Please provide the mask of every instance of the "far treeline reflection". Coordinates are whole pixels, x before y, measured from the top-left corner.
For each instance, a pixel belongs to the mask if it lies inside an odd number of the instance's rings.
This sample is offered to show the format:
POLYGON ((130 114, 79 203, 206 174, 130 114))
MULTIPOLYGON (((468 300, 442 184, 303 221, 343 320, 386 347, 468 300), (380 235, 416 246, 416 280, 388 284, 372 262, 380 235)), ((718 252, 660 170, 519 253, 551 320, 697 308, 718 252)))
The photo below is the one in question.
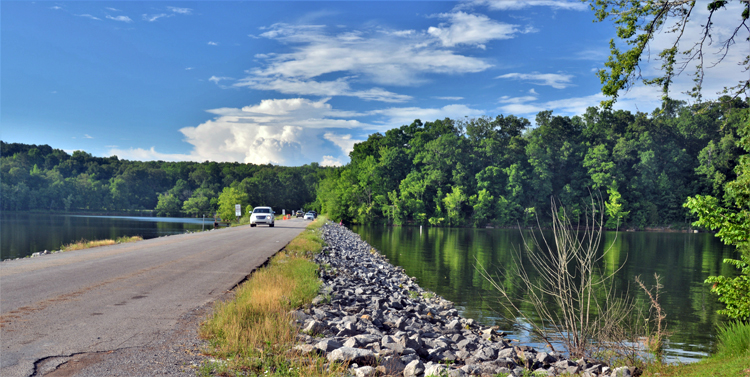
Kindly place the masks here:
MULTIPOLYGON (((715 312, 723 307, 704 280, 711 275, 734 275, 737 271, 722 262, 723 258, 736 257, 735 248, 723 244, 711 234, 668 233, 660 232, 605 232, 601 248, 612 248, 600 267, 608 274, 624 263, 623 269, 616 274, 615 287, 620 292, 627 292, 641 302, 649 302, 644 292, 633 282, 636 275, 653 284, 653 274, 658 273, 662 279, 662 303, 670 336, 666 354, 668 358, 678 358, 685 361, 694 360, 711 352, 715 338, 716 324, 724 319, 715 312)), ((387 257, 391 263, 403 267, 408 275, 416 277, 419 285, 433 291, 456 304, 466 317, 474 318, 487 325, 497 325, 511 337, 526 342, 527 335, 513 318, 502 312, 498 294, 474 266, 481 265, 490 271, 505 270, 514 262, 513 252, 523 245, 522 231, 528 242, 531 230, 505 229, 475 229, 363 226, 354 226, 353 230, 387 257)), ((501 282, 513 292, 519 303, 525 292, 521 291, 523 286, 511 276, 501 282)), ((533 269, 524 263, 533 279, 533 269)))

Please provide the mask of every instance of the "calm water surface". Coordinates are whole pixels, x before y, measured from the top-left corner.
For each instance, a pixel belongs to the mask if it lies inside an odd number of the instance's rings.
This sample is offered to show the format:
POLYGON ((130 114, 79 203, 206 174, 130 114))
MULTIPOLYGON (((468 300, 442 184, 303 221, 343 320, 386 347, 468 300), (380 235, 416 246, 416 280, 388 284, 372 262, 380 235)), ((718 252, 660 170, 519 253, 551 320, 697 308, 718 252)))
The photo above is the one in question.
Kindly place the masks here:
MULTIPOLYGON (((662 279, 661 303, 667 314, 667 326, 670 333, 667 356, 670 360, 693 361, 712 352, 715 339, 715 325, 724 319, 714 312, 722 307, 703 280, 710 275, 735 273, 732 268, 721 261, 726 257, 738 258, 733 247, 725 246, 711 234, 636 232, 606 232, 602 244, 613 246, 600 267, 607 272, 611 272, 624 263, 623 269, 617 273, 616 287, 622 292, 628 289, 641 302, 647 302, 647 296, 634 284, 634 277, 640 275, 648 286, 654 283, 653 273, 658 273, 662 279)), ((475 265, 485 266, 489 271, 505 270, 514 263, 513 253, 523 242, 520 231, 504 229, 461 229, 367 226, 355 226, 351 229, 388 257, 393 264, 400 266, 424 288, 432 291, 455 303, 464 316, 473 318, 487 325, 497 325, 512 338, 541 347, 529 334, 522 322, 501 314, 498 295, 476 270, 475 265)), ((524 296, 521 285, 511 277, 502 282, 518 297, 524 296)))
MULTIPOLYGON (((146 239, 167 235, 201 230, 201 219, 181 218, 135 217, 113 216, 92 216, 16 213, 10 213, 2 212, 0 216, 0 260, 24 257, 43 250, 59 250, 62 245, 72 243, 82 239, 89 240, 114 239, 125 236, 140 236, 146 239)), ((213 226, 213 218, 205 221, 207 227, 213 226)))

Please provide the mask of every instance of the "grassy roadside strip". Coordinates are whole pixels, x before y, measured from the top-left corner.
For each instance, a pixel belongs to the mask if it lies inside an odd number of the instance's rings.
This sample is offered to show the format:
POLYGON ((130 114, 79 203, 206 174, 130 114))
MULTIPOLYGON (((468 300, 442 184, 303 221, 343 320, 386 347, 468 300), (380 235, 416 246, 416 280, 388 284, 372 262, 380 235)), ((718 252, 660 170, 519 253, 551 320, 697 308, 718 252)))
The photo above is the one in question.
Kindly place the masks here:
POLYGON ((110 239, 103 240, 89 241, 83 240, 65 245, 61 246, 61 251, 68 251, 79 250, 102 246, 141 241, 144 239, 140 236, 134 236, 130 237, 124 236, 118 238, 114 240, 110 239))
POLYGON ((317 356, 297 357, 289 352, 296 343, 299 330, 289 312, 293 309, 308 305, 319 292, 318 266, 312 262, 312 257, 322 249, 323 243, 317 230, 326 222, 322 215, 280 252, 270 259, 268 265, 254 272, 248 280, 236 290, 234 300, 216 304, 213 313, 201 326, 200 335, 209 342, 208 354, 217 360, 203 364, 198 371, 199 376, 302 376, 325 377, 342 375, 346 370, 345 366, 329 365, 325 358, 317 356))

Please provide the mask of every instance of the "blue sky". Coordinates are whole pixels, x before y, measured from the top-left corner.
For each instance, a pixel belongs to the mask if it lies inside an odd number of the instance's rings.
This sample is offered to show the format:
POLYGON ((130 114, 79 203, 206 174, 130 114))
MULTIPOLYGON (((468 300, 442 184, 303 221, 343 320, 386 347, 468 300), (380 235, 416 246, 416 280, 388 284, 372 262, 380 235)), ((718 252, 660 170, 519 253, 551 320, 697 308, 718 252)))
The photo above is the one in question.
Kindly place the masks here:
MULTIPOLYGON (((325 165, 346 164, 352 145, 371 134, 420 120, 505 115, 523 116, 533 121, 536 112, 548 109, 562 115, 576 115, 603 99, 595 70, 603 67, 615 29, 610 22, 594 23, 592 11, 579 1, 473 1, 366 2, 362 1, 230 2, 111 2, 3 1, 0 5, 0 120, 2 141, 49 145, 69 151, 84 150, 96 156, 116 155, 123 159, 150 160, 233 161, 297 166, 315 161, 325 165)), ((719 68, 708 72, 704 93, 707 98, 746 74, 736 63, 743 52, 735 49, 719 68)), ((639 85, 622 97, 615 107, 648 113, 659 106, 659 89, 639 85)), ((675 85, 674 97, 683 98, 692 81, 685 74, 675 85)), ((658 61, 644 63, 644 75, 654 74, 658 61)), ((654 41, 654 50, 670 42, 663 34, 654 41)), ((718 40, 726 31, 720 26, 713 36, 718 40)))

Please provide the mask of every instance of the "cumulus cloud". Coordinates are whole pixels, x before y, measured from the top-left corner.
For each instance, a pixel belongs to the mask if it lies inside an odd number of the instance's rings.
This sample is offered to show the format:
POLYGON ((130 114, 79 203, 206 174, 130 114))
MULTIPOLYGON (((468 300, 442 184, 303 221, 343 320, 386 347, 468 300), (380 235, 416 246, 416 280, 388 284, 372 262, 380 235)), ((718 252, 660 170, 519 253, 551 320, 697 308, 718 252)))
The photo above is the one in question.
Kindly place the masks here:
POLYGON ((544 74, 535 72, 529 74, 519 73, 512 73, 506 74, 496 77, 497 78, 524 80, 530 81, 537 85, 541 85, 550 86, 557 89, 563 89, 571 85, 570 81, 573 77, 572 75, 552 73, 548 73, 544 74))
POLYGON ((118 16, 112 17, 114 16, 107 15, 106 18, 112 20, 116 21, 129 23, 132 22, 132 18, 131 20, 128 16, 118 16))
POLYGON ((360 142, 364 140, 354 140, 350 134, 340 135, 332 132, 328 132, 323 135, 325 139, 330 141, 340 148, 348 156, 353 150, 354 144, 355 144, 360 142))
POLYGON ((508 24, 492 20, 485 15, 477 14, 470 14, 459 11, 458 12, 441 14, 436 17, 447 20, 450 22, 441 24, 437 27, 430 27, 427 32, 440 40, 443 46, 450 47, 461 44, 468 45, 473 45, 485 50, 485 43, 493 40, 514 38, 519 32, 518 25, 508 24))
POLYGON ((344 164, 341 159, 337 158, 333 158, 335 157, 329 155, 325 155, 320 163, 321 166, 334 166, 336 167, 344 165, 344 164))
POLYGON ((216 42, 210 41, 209 40, 208 45, 216 46, 219 44, 216 42))
POLYGON ((157 152, 154 148, 113 149, 110 153, 123 158, 146 160, 150 159, 200 161, 232 161, 261 164, 301 165, 310 161, 325 161, 329 164, 341 163, 348 158, 345 151, 351 149, 356 140, 348 130, 359 130, 373 126, 349 118, 353 113, 337 110, 327 103, 328 99, 316 101, 301 98, 287 99, 264 100, 259 103, 241 108, 219 108, 208 111, 216 117, 195 127, 185 127, 179 130, 185 136, 184 140, 192 146, 191 153, 171 155, 157 152))
POLYGON ((87 134, 84 134, 84 138, 89 139, 93 139, 93 137, 87 134))

